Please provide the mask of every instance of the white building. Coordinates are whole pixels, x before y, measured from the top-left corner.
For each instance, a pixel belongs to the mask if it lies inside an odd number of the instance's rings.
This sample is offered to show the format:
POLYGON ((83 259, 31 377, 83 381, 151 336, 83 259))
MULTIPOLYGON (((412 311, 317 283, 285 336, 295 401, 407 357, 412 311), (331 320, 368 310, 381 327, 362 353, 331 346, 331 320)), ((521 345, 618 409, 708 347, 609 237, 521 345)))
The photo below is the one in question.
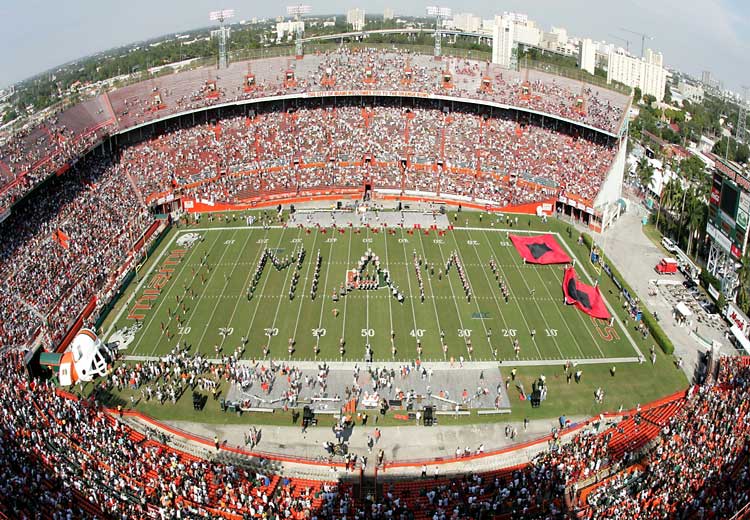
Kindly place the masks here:
POLYGON ((666 87, 667 71, 663 67, 663 58, 661 53, 654 53, 651 49, 647 49, 644 58, 637 58, 630 56, 618 49, 611 52, 609 56, 607 82, 617 81, 633 88, 637 87, 641 89, 642 95, 653 95, 659 103, 663 100, 666 87))
POLYGON ((593 75, 595 73, 596 55, 596 47, 590 38, 585 38, 580 40, 578 47, 579 54, 578 61, 578 65, 580 69, 584 70, 593 75))
POLYGON ((526 14, 509 12, 504 12, 502 16, 495 19, 501 18, 505 20, 510 20, 514 25, 514 41, 524 45, 538 47, 541 41, 543 32, 532 19, 531 21, 526 14))
POLYGON ((505 68, 510 68, 511 64, 512 53, 514 45, 514 31, 515 25, 512 20, 500 17, 502 18, 496 20, 493 31, 492 62, 500 65, 505 68))
POLYGON ((482 21, 481 17, 476 16, 471 13, 458 13, 453 15, 453 26, 455 29, 467 32, 479 32, 482 27, 482 21))
POLYGON ((357 8, 347 11, 347 24, 352 25, 353 31, 359 31, 364 29, 365 23, 365 11, 362 9, 357 8))
POLYGON ((681 79, 678 84, 678 90, 682 95, 684 99, 686 99, 692 103, 702 103, 704 99, 704 90, 702 85, 698 83, 693 83, 687 82, 683 79, 681 79))
POLYGON ((305 25, 305 21, 299 20, 301 21, 290 21, 278 22, 276 25, 277 41, 282 41, 286 34, 291 38, 296 34, 298 27, 304 34, 305 25))
POLYGON ((383 17, 384 21, 386 21, 394 19, 395 15, 394 10, 390 8, 385 8, 383 17))

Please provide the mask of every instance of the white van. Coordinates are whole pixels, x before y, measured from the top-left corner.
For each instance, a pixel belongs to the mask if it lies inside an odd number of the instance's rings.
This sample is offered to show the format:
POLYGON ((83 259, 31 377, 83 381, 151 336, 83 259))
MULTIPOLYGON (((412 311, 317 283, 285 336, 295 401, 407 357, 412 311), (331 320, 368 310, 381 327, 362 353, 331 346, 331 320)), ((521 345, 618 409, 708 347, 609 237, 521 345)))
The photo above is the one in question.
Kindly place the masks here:
POLYGON ((675 253, 677 252, 679 248, 678 247, 672 240, 667 237, 663 237, 661 241, 662 246, 669 252, 671 253, 675 253))

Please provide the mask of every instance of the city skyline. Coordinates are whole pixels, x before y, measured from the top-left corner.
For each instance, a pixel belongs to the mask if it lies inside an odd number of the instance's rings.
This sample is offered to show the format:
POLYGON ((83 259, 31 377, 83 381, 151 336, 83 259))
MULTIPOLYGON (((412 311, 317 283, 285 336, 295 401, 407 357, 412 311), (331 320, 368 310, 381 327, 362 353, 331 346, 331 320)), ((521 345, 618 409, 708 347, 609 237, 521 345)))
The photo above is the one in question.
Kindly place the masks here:
MULTIPOLYGON (((443 3, 457 12, 470 12, 486 19, 506 11, 526 13, 548 31, 551 26, 565 27, 572 36, 603 40, 622 45, 613 35, 631 40, 631 52, 639 54, 641 39, 623 32, 622 27, 654 36, 646 45, 665 54, 665 66, 699 77, 702 70, 708 70, 729 89, 740 93, 740 86, 750 84, 750 67, 742 66, 750 52, 750 7, 739 0, 676 0, 613 2, 598 2, 596 10, 583 0, 571 0, 563 6, 551 0, 528 2, 508 0, 499 5, 485 0, 459 4, 443 3)), ((0 43, 15 52, 2 53, 0 65, 5 72, 3 86, 7 86, 70 61, 116 47, 177 32, 209 26, 208 12, 221 8, 235 8, 235 20, 273 17, 286 14, 283 8, 266 4, 240 5, 230 1, 221 4, 215 0, 167 0, 157 3, 134 0, 127 5, 118 3, 104 4, 83 0, 65 4, 52 3, 46 0, 31 0, 21 4, 0 6, 0 16, 13 22, 0 35, 0 43), (113 26, 111 19, 120 22, 113 26)), ((348 10, 359 7, 371 14, 382 14, 386 7, 393 9, 397 15, 420 16, 429 2, 411 4, 405 8, 389 0, 375 0, 364 3, 325 0, 313 3, 313 15, 334 14, 345 16, 348 10)))

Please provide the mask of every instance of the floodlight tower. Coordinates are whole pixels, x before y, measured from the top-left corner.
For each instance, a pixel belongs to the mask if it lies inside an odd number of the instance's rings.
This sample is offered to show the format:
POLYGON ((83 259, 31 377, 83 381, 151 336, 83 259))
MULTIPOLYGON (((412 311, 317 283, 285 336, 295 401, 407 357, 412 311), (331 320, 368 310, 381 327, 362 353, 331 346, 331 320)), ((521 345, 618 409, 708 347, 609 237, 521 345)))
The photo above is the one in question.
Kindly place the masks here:
POLYGON ((309 14, 312 9, 310 5, 295 5, 293 6, 287 6, 287 14, 294 17, 296 28, 296 43, 295 41, 296 55, 296 59, 302 59, 303 55, 303 47, 302 40, 304 29, 303 31, 303 26, 300 22, 303 14, 309 14))
POLYGON ((443 20, 451 17, 452 13, 451 9, 446 7, 428 6, 426 12, 428 16, 434 16, 436 20, 435 37, 435 42, 434 55, 436 59, 440 59, 441 53, 441 34, 442 22, 443 20))
POLYGON ((233 9, 227 9, 223 10, 209 12, 209 19, 212 21, 219 21, 220 27, 218 34, 219 44, 219 63, 218 68, 222 69, 227 67, 227 53, 226 49, 227 31, 224 25, 225 20, 233 17, 235 13, 233 9))

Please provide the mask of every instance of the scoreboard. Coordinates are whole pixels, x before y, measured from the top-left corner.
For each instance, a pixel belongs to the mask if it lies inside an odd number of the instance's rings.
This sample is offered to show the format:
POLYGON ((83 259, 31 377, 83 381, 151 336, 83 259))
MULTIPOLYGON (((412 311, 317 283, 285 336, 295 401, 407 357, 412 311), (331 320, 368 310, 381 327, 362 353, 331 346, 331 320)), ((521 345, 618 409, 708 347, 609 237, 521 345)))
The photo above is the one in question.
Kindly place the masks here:
POLYGON ((740 169, 731 164, 718 159, 713 177, 709 205, 707 232, 722 249, 737 259, 742 257, 747 246, 748 230, 748 221, 750 217, 750 180, 744 175, 740 169))

